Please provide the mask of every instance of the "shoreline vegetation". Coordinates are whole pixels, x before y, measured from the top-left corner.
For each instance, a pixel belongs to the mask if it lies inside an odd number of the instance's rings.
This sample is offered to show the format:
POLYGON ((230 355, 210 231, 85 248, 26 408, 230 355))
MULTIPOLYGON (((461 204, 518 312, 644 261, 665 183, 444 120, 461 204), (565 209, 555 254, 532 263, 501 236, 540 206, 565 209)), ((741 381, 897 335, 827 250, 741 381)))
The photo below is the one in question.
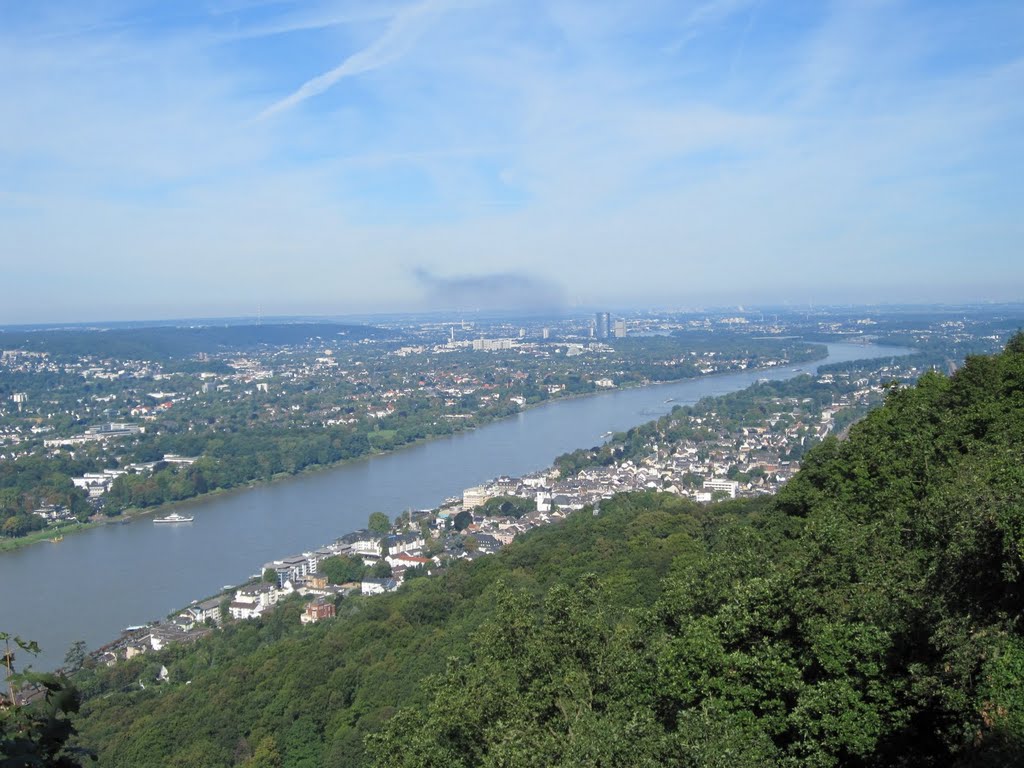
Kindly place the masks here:
POLYGON ((74 522, 35 532, 16 538, 0 538, 0 556, 37 543, 53 541, 54 537, 78 533, 108 525, 123 525, 157 514, 179 510, 189 505, 203 502, 220 495, 235 493, 300 477, 311 473, 325 471, 391 454, 505 420, 529 410, 555 403, 610 394, 619 391, 677 384, 681 382, 702 380, 748 372, 784 370, 784 365, 817 363, 828 357, 828 342, 811 342, 820 353, 803 360, 787 362, 783 365, 767 366, 741 371, 727 371, 662 381, 632 382, 610 389, 561 395, 521 406, 515 413, 483 421, 468 428, 462 427, 452 434, 427 436, 385 449, 375 449, 372 453, 323 464, 311 464, 294 473, 280 472, 269 478, 256 478, 229 488, 216 488, 191 497, 144 508, 130 507, 113 516, 95 515, 86 522, 74 522))

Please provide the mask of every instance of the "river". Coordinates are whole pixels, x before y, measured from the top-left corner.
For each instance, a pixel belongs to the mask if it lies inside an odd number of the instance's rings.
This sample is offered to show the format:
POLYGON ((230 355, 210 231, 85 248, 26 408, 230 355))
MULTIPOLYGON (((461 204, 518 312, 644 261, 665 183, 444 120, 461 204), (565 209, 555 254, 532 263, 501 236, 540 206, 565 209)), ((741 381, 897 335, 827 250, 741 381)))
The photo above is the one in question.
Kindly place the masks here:
POLYGON ((503 474, 514 476, 548 467, 556 456, 576 448, 599 445, 605 432, 622 431, 667 413, 673 406, 743 389, 761 378, 789 379, 828 363, 908 354, 908 349, 857 344, 830 344, 825 360, 768 371, 749 371, 617 391, 548 403, 472 431, 314 473, 182 504, 178 510, 196 518, 192 524, 154 525, 148 516, 126 525, 108 525, 67 536, 59 543, 42 543, 0 555, 0 630, 38 641, 43 651, 33 662, 37 670, 58 667, 71 643, 81 638, 92 649, 115 639, 123 627, 156 619, 231 584, 243 582, 269 560, 315 548, 365 524, 371 511, 383 511, 393 517, 402 510, 434 507, 466 488, 503 474))

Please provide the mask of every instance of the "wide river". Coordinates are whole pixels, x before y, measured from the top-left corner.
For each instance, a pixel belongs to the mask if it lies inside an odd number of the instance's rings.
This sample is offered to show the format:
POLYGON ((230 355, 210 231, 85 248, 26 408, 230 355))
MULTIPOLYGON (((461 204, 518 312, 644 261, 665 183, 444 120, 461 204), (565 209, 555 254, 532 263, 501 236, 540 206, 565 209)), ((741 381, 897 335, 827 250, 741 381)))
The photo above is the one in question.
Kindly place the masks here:
POLYGON ((782 369, 726 374, 552 402, 472 431, 333 468, 184 504, 178 510, 196 517, 192 524, 154 525, 149 516, 125 525, 109 525, 66 536, 61 543, 41 543, 0 555, 0 630, 38 641, 43 650, 33 664, 38 670, 57 667, 71 643, 82 638, 92 649, 115 639, 123 627, 161 618, 193 601, 245 580, 268 561, 317 547, 366 524, 370 512, 380 510, 392 516, 406 509, 430 508, 470 487, 502 474, 514 476, 548 467, 556 456, 571 450, 600 444, 607 431, 622 431, 667 413, 673 406, 739 390, 764 377, 784 379, 816 371, 819 365, 852 360, 905 355, 909 349, 857 344, 830 344, 825 360, 782 369))

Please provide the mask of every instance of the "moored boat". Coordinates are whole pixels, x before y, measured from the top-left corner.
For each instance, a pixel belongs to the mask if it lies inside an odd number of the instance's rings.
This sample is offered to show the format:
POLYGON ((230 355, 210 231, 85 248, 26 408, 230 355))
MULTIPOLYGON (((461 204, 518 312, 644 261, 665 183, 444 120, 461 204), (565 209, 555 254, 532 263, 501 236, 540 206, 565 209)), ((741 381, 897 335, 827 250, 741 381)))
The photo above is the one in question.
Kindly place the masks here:
POLYGON ((172 513, 162 518, 155 518, 153 523, 189 523, 195 519, 191 516, 187 517, 176 513, 172 513))

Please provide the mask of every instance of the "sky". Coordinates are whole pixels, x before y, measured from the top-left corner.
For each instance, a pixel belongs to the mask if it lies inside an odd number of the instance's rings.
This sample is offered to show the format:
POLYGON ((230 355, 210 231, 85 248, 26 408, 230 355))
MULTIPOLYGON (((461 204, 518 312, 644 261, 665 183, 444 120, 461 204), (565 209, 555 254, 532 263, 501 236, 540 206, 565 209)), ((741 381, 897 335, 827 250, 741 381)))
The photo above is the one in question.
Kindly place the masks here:
POLYGON ((217 316, 328 315, 434 309, 678 308, 738 304, 1013 301, 1024 298, 1024 8, 1020 0, 779 0, 531 2, 527 0, 302 1, 0 0, 0 324, 217 316))

